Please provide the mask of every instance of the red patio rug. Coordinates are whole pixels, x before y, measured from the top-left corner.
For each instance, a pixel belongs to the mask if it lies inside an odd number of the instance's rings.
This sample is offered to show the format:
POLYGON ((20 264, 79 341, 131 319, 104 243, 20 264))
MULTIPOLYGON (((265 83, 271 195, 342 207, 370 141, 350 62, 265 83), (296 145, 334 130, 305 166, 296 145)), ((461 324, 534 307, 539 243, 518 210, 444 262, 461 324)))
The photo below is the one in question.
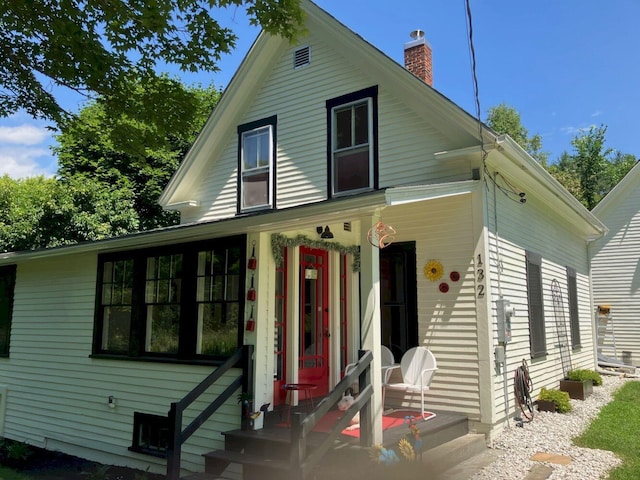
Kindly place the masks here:
MULTIPOLYGON (((383 427, 383 431, 392 428, 404 425, 408 428, 408 424, 411 418, 419 420, 420 413, 412 410, 398 410, 390 412, 384 414, 382 418, 383 427)), ((316 425, 313 430, 320 432, 328 432, 331 428, 342 416, 344 412, 337 410, 332 410, 325 415, 316 425)), ((341 433, 348 436, 359 438, 360 429, 357 428, 349 430, 345 429, 341 433)), ((424 421, 435 418, 436 414, 432 412, 425 412, 424 421)))

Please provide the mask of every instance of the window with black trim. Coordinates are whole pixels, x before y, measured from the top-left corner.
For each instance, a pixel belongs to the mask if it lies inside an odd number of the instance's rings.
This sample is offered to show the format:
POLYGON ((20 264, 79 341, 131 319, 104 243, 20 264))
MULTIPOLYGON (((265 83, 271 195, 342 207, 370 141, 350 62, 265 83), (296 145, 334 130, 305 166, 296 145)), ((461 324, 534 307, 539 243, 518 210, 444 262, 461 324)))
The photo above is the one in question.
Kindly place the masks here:
POLYGON ((99 266, 94 355, 122 356, 128 358, 173 358, 181 360, 225 358, 235 352, 240 344, 241 326, 240 312, 243 311, 244 298, 241 293, 244 280, 245 236, 137 251, 101 255, 99 266))
POLYGON ((570 320, 571 339, 573 348, 577 348, 581 347, 579 313, 577 289, 577 283, 576 270, 567 266, 566 270, 567 274, 567 285, 570 320))
POLYGON ((276 132, 277 116, 272 117, 242 125, 238 127, 239 145, 238 149, 239 163, 238 208, 240 212, 274 207, 275 190, 274 186, 276 158, 276 132))
POLYGON ((377 188, 377 124, 378 120, 377 105, 378 87, 372 87, 353 93, 326 101, 328 130, 329 175, 330 195, 337 196, 356 193, 371 190, 377 188))
POLYGON ((4 266, 0 268, 0 356, 9 356, 10 341, 13 307, 14 294, 16 274, 16 265, 4 266))
POLYGON ((134 423, 132 444, 129 450, 158 457, 166 457, 169 445, 170 437, 169 421, 168 417, 143 413, 139 412, 134 412, 134 423))
POLYGON ((530 345, 532 358, 546 355, 546 333, 544 313, 541 267, 541 255, 526 251, 527 292, 529 309, 530 345))

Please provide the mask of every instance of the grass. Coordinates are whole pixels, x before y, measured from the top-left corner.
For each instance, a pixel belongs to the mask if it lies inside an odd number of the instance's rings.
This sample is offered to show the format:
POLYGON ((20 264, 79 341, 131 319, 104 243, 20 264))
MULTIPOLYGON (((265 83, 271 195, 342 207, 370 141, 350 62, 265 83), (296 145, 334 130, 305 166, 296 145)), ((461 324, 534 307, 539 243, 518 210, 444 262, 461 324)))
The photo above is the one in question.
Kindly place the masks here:
POLYGON ((0 480, 30 480, 30 477, 17 472, 11 468, 0 466, 0 480))
POLYGON ((610 472, 609 480, 636 480, 640 478, 640 457, 638 453, 640 449, 640 402, 640 382, 632 381, 624 384, 613 396, 613 401, 603 407, 598 416, 581 436, 574 439, 575 444, 581 447, 600 449, 611 451, 622 459, 623 464, 610 472))

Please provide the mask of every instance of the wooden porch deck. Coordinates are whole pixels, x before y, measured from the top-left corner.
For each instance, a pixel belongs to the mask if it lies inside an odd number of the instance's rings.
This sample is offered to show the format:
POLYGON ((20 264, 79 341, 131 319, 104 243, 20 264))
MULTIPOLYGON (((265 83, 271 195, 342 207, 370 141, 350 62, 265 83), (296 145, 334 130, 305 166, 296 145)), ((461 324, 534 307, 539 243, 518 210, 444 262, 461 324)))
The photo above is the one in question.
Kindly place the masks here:
MULTIPOLYGON (((282 412, 277 410, 268 414, 265 419, 265 428, 257 430, 235 430, 224 433, 226 449, 205 454, 206 473, 192 477, 199 479, 213 479, 224 478, 221 471, 230 463, 242 463, 244 467, 244 480, 264 480, 281 479, 290 450, 290 429, 282 424, 282 412), (253 465, 243 452, 250 451, 256 461, 253 465), (270 474, 268 466, 279 469, 274 474, 270 474)), ((307 478, 318 479, 344 478, 348 471, 348 478, 373 480, 379 478, 382 467, 374 462, 370 456, 370 449, 361 447, 358 438, 341 434, 323 459, 307 478)), ((450 412, 436 411, 436 418, 417 423, 423 442, 422 452, 426 456, 430 450, 458 438, 463 437, 468 433, 468 422, 466 416, 450 412)), ((383 446, 398 451, 398 441, 409 433, 408 424, 403 424, 383 430, 383 446)), ((327 439, 328 433, 313 431, 307 437, 308 448, 313 449, 327 439)), ((304 409, 303 405, 297 409, 304 409)))

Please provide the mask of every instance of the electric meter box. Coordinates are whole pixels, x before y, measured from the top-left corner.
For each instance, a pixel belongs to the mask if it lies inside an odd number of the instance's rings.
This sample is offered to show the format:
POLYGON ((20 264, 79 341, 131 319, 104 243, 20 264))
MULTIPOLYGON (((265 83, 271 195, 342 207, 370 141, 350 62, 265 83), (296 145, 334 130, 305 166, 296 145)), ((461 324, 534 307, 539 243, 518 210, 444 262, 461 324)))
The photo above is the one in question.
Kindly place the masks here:
POLYGON ((511 305, 509 300, 504 298, 500 298, 496 300, 497 316, 498 342, 506 344, 511 340, 511 318, 515 313, 515 309, 511 305))

